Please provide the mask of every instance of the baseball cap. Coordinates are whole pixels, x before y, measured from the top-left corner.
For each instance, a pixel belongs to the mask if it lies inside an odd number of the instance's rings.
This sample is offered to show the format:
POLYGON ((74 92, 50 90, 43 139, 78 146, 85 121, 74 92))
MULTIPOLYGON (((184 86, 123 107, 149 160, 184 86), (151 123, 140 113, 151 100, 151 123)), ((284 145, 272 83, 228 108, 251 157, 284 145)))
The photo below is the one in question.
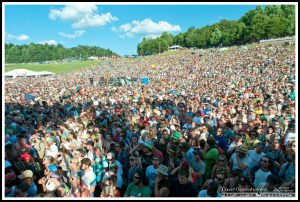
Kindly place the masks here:
POLYGON ((157 150, 154 152, 153 153, 153 157, 157 157, 160 161, 163 161, 163 153, 161 151, 157 150))
POLYGON ((33 172, 30 170, 27 170, 23 171, 21 175, 18 175, 18 178, 22 180, 23 179, 28 178, 32 178, 33 176, 33 172))
POLYGON ((52 164, 51 163, 48 167, 49 171, 52 172, 56 172, 58 170, 56 165, 52 164))
POLYGON ((30 154, 24 154, 20 157, 22 158, 19 158, 19 160, 24 161, 31 160, 32 158, 30 154))
POLYGON ((183 169, 184 168, 189 169, 190 165, 189 167, 189 162, 187 160, 183 160, 181 163, 183 169))

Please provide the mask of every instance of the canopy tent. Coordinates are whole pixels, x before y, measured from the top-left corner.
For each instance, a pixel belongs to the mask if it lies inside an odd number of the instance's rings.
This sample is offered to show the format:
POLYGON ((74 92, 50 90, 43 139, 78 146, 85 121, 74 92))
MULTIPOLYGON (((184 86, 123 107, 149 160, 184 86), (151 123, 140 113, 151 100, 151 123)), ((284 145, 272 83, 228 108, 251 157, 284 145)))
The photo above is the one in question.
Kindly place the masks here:
POLYGON ((32 71, 25 69, 15 69, 5 73, 5 77, 14 77, 12 78, 21 77, 33 77, 44 76, 53 75, 54 73, 46 71, 40 71, 38 72, 32 71))

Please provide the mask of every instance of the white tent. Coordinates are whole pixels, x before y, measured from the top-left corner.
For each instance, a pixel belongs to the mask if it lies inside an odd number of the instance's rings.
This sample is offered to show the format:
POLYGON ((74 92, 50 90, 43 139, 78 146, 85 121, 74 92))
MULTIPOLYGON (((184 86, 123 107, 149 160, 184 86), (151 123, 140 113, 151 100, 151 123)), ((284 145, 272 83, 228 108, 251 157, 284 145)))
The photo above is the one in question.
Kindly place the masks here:
POLYGON ((32 71, 25 69, 15 69, 5 73, 5 77, 14 77, 12 78, 21 77, 32 77, 43 76, 52 75, 55 73, 44 71, 37 72, 33 71, 32 71))

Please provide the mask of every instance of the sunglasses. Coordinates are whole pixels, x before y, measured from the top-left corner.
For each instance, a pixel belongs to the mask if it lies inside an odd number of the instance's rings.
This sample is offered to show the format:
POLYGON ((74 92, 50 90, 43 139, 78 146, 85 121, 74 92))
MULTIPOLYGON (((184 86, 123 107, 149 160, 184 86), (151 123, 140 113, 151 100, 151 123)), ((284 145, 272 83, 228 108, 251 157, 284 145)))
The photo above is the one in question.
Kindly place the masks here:
POLYGON ((224 161, 226 160, 222 159, 217 160, 220 162, 226 162, 224 161))
POLYGON ((130 161, 134 161, 136 159, 129 159, 130 161))
POLYGON ((263 162, 268 163, 268 160, 260 160, 263 162))
POLYGON ((140 179, 140 177, 134 176, 134 179, 140 179))

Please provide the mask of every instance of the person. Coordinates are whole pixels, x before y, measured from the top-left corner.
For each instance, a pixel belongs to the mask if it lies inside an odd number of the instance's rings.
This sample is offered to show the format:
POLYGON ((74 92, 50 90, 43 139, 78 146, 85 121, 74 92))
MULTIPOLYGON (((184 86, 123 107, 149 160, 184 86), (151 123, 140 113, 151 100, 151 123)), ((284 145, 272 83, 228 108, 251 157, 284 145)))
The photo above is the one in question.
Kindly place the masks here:
POLYGON ((93 165, 94 163, 95 156, 94 149, 94 143, 91 139, 90 141, 88 141, 86 145, 87 151, 86 157, 90 159, 93 165))
POLYGON ((231 170, 235 170, 238 169, 242 170, 245 175, 249 164, 249 159, 247 155, 248 150, 246 146, 242 145, 240 146, 239 146, 231 157, 229 163, 230 161, 230 166, 231 170))
POLYGON ((212 170, 211 177, 212 179, 218 175, 221 174, 226 178, 230 176, 231 175, 231 171, 228 165, 228 163, 225 155, 220 155, 218 161, 214 166, 212 170))
POLYGON ((37 175, 37 171, 34 165, 34 161, 30 154, 26 154, 28 153, 24 154, 18 159, 23 162, 25 166, 25 170, 31 170, 35 176, 37 175))
POLYGON ((157 176, 157 171, 163 159, 162 153, 158 150, 154 153, 153 157, 153 161, 152 159, 153 164, 147 167, 146 172, 146 177, 148 182, 148 186, 153 190, 154 190, 154 183, 157 176))
POLYGON ((205 178, 208 179, 210 178, 213 166, 214 166, 217 161, 219 157, 219 153, 218 149, 216 145, 216 143, 213 137, 208 137, 207 140, 204 150, 203 149, 202 153, 204 157, 205 167, 205 178))
POLYGON ((153 150, 154 150, 153 146, 152 141, 147 141, 145 142, 144 143, 142 149, 142 153, 140 155, 141 160, 142 164, 142 170, 143 168, 145 172, 147 168, 147 167, 151 165, 152 164, 153 154, 153 150))
POLYGON ((208 130, 208 126, 206 124, 202 124, 202 129, 200 135, 200 140, 203 139, 206 141, 208 140, 206 139, 210 136, 210 132, 208 130))
POLYGON ((172 181, 170 189, 170 197, 195 197, 199 194, 198 193, 196 186, 190 181, 189 180, 190 172, 189 174, 189 169, 184 168, 180 168, 178 171, 178 177, 173 181, 172 181))
POLYGON ((280 185, 280 180, 277 176, 273 175, 269 175, 266 180, 266 184, 265 187, 268 193, 269 192, 273 192, 280 193, 279 187, 280 185))
POLYGON ((58 175, 57 172, 58 170, 56 165, 50 164, 44 171, 44 177, 41 178, 38 183, 42 186, 42 193, 39 195, 42 197, 54 197, 57 189, 60 185, 61 183, 61 179, 58 175))
POLYGON ((271 158, 273 162, 275 167, 276 167, 278 171, 282 165, 286 160, 283 152, 281 148, 280 149, 281 144, 280 143, 280 139, 274 139, 274 141, 270 144, 272 145, 270 149, 267 152, 266 150, 266 155, 267 155, 271 158))
POLYGON ((209 183, 207 189, 208 190, 203 190, 199 192, 198 197, 222 197, 222 194, 218 192, 218 190, 219 184, 216 182, 213 181, 209 183))
POLYGON ((217 132, 214 136, 215 139, 218 146, 219 147, 224 151, 226 151, 228 148, 228 142, 225 136, 224 135, 223 131, 221 127, 219 127, 217 128, 217 132))
POLYGON ((114 176, 107 178, 103 183, 101 195, 100 197, 120 197, 120 192, 116 187, 116 177, 114 176))
POLYGON ((157 170, 158 175, 157 176, 155 180, 154 191, 154 196, 157 197, 168 197, 170 193, 170 186, 168 176, 168 167, 164 165, 159 165, 158 169, 157 170))
POLYGON ((51 156, 55 158, 57 157, 59 152, 58 153, 58 148, 56 144, 55 144, 53 139, 54 138, 48 137, 45 139, 46 143, 45 156, 51 156))
POLYGON ((64 197, 72 198, 75 197, 80 197, 81 195, 79 190, 80 182, 80 178, 77 172, 73 172, 71 175, 70 180, 71 189, 69 191, 64 197))
POLYGON ((26 188, 25 187, 26 192, 26 196, 29 197, 33 197, 37 196, 37 187, 35 183, 34 182, 33 178, 34 176, 32 171, 30 170, 26 170, 20 175, 18 175, 18 178, 23 182, 21 182, 26 188))
POLYGON ((122 187, 124 182, 123 179, 123 168, 121 164, 118 160, 115 159, 115 154, 111 152, 110 151, 107 155, 108 165, 108 173, 112 178, 112 176, 116 176, 117 182, 116 186, 120 191, 122 187))
POLYGON ((150 197, 152 193, 151 189, 147 186, 144 185, 145 175, 142 169, 138 169, 134 174, 133 183, 129 184, 126 191, 124 195, 124 197, 150 197))
POLYGON ((278 174, 280 178, 281 178, 283 182, 281 185, 282 187, 286 186, 287 187, 291 187, 292 191, 294 189, 295 185, 295 166, 296 168, 295 159, 295 141, 291 141, 287 146, 287 151, 286 149, 287 155, 287 159, 288 161, 282 165, 280 170, 278 174))
POLYGON ((252 130, 248 133, 250 133, 250 137, 246 139, 245 144, 250 150, 255 148, 256 146, 260 141, 258 138, 258 134, 256 130, 252 130))
POLYGON ((250 172, 250 179, 253 184, 255 188, 259 188, 260 189, 264 188, 266 184, 266 180, 269 175, 277 175, 273 168, 272 159, 266 155, 262 157, 260 161, 260 165, 258 166, 253 167, 250 172))
POLYGON ((251 169, 255 166, 259 165, 261 157, 266 155, 263 151, 262 153, 263 148, 263 144, 262 143, 258 143, 255 148, 256 149, 250 150, 249 150, 247 154, 249 159, 248 170, 247 169, 247 174, 249 174, 251 169))
POLYGON ((223 187, 228 188, 232 188, 237 187, 237 183, 240 176, 241 176, 243 171, 239 169, 235 170, 232 170, 231 175, 232 176, 228 177, 225 179, 223 187))
POLYGON ((129 159, 130 169, 129 167, 128 174, 128 184, 132 183, 133 181, 134 174, 135 172, 139 167, 137 161, 137 159, 135 159, 140 157, 134 156, 130 156, 129 159))
POLYGON ((194 157, 193 151, 195 150, 193 148, 189 143, 185 142, 183 144, 182 142, 179 146, 179 148, 181 148, 182 153, 183 151, 183 158, 184 158, 189 161, 191 161, 194 157))
POLYGON ((194 157, 189 163, 192 169, 192 176, 194 184, 196 185, 199 190, 202 185, 205 173, 205 164, 202 160, 202 154, 201 150, 194 150, 194 157))
POLYGON ((241 133, 239 133, 235 135, 234 139, 235 140, 231 142, 226 152, 227 157, 230 158, 233 153, 234 153, 236 148, 237 148, 243 144, 243 137, 241 133))
POLYGON ((83 173, 81 174, 83 174, 81 178, 81 184, 84 184, 86 188, 87 191, 88 189, 88 195, 91 197, 93 197, 93 194, 95 190, 96 182, 96 176, 92 169, 91 165, 92 163, 90 159, 88 158, 83 158, 81 161, 81 169, 83 173))

